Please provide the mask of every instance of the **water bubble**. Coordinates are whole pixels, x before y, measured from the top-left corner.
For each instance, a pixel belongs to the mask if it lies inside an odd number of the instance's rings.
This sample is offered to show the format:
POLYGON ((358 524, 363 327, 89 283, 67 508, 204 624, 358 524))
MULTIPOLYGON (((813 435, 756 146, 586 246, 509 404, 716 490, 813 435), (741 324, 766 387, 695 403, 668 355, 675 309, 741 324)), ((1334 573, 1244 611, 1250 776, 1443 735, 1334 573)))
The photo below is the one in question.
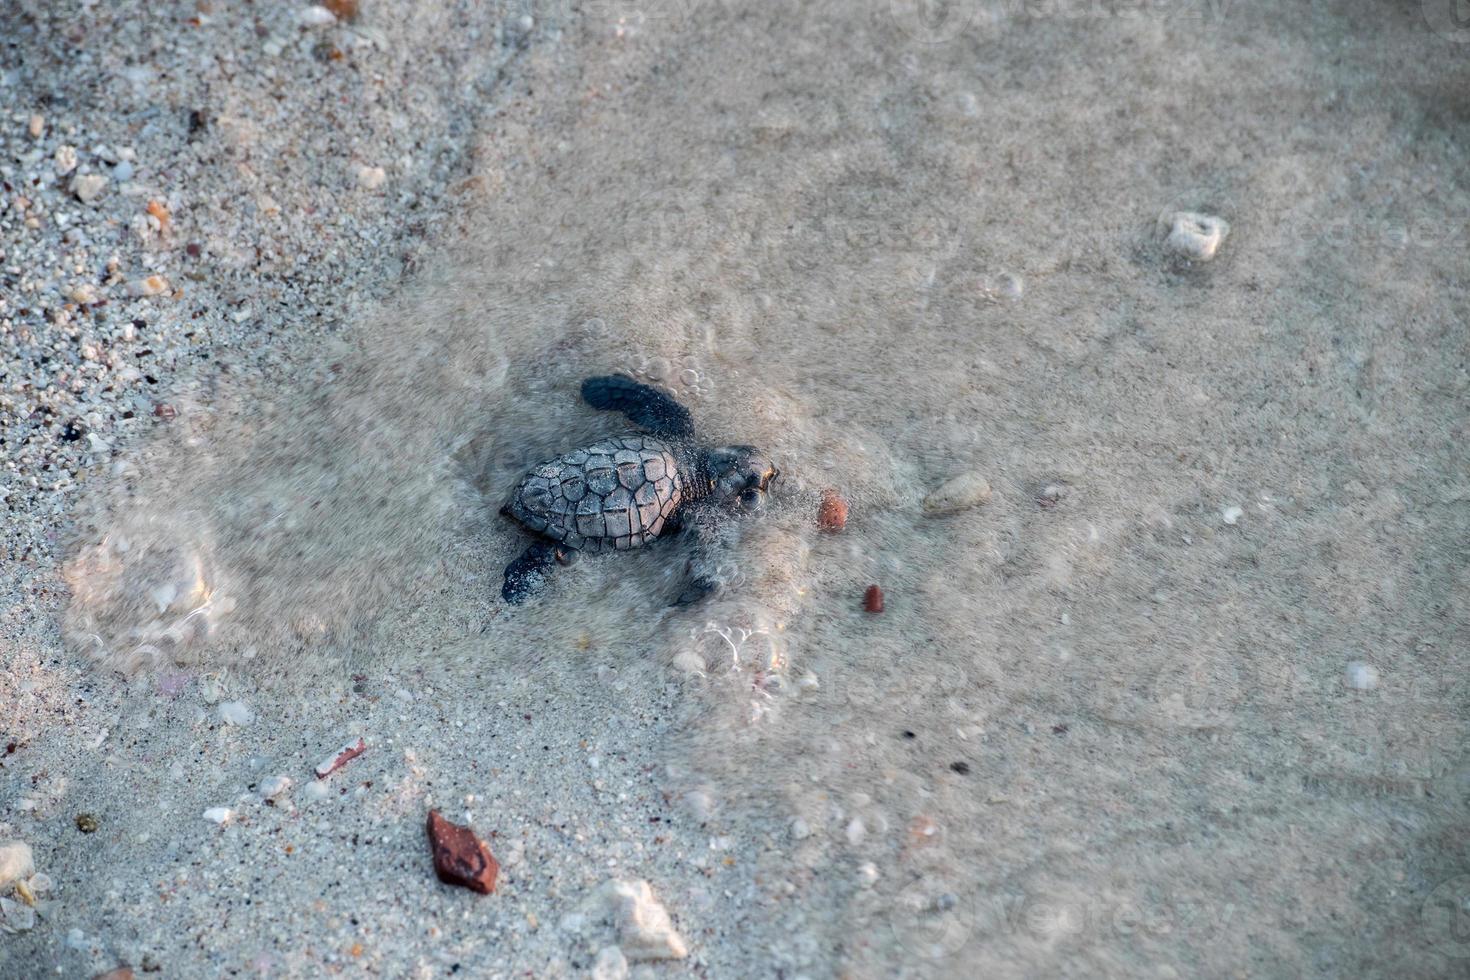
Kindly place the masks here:
POLYGON ((643 371, 654 381, 665 382, 671 377, 673 370, 672 365, 667 358, 655 357, 648 361, 643 371))
POLYGON ((680 382, 686 387, 696 387, 701 379, 700 372, 692 368, 687 368, 680 373, 680 382))
POLYGON ((980 285, 980 292, 985 299, 991 302, 1018 302, 1024 294, 1024 282, 1020 276, 1007 272, 1003 272, 994 276, 983 279, 980 285))

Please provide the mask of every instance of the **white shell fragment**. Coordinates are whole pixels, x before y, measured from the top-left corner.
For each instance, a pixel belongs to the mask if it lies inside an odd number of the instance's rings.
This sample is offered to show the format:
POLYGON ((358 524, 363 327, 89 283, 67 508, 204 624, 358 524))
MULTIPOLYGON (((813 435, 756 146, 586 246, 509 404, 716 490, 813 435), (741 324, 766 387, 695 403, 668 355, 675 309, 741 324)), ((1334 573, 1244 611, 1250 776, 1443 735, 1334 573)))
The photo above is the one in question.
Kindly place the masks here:
POLYGON ((0 889, 4 889, 13 883, 27 878, 34 873, 34 860, 32 850, 24 841, 12 840, 0 845, 0 889))
POLYGON ((955 476, 924 498, 923 507, 926 514, 935 516, 956 513, 987 502, 992 496, 991 486, 983 476, 974 472, 955 476))
POLYGON ((603 897, 617 925, 621 949, 629 961, 678 959, 687 956, 687 945, 674 927, 666 909, 654 896, 648 882, 643 880, 632 881, 615 879, 606 883, 603 889, 603 897))
POLYGON ((218 710, 220 717, 227 725, 236 726, 246 726, 251 724, 255 717, 254 711, 243 701, 228 701, 220 704, 218 710))
POLYGON ((294 783, 289 777, 284 775, 276 775, 265 779, 259 785, 258 789, 262 798, 268 800, 274 800, 286 793, 294 783))
POLYGON ((108 177, 96 174, 86 174, 75 177, 72 183, 72 192, 82 203, 90 203, 96 199, 105 188, 108 182, 108 177))
POLYGON ((1374 689, 1378 685, 1379 675, 1377 669, 1371 664, 1360 661, 1352 661, 1345 666, 1344 675, 1344 683, 1348 688, 1358 691, 1368 691, 1374 689))
POLYGON ((1165 244, 1169 249, 1182 258, 1200 262, 1210 261, 1229 233, 1229 224, 1220 217, 1201 213, 1180 211, 1173 213, 1168 219, 1170 228, 1165 244))

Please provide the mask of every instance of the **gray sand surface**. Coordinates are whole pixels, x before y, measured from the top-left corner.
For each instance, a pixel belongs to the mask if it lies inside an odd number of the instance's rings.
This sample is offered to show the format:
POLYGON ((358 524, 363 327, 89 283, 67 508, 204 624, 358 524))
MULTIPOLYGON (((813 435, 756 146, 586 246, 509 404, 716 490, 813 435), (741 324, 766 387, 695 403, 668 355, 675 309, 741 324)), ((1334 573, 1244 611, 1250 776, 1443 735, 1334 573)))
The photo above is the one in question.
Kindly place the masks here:
POLYGON ((1470 965, 1469 480, 1469 45, 1435 3, 1092 3, 594 3, 535 6, 367 0, 353 23, 327 23, 301 3, 16 3, 0 9, 0 387, 7 550, 0 592, 0 837, 34 849, 36 909, 0 887, 0 977, 88 976, 128 963, 139 976, 619 977, 1454 976, 1470 965), (581 560, 525 607, 500 602, 500 571, 526 538, 495 511, 526 466, 626 425, 577 403, 578 380, 610 370, 666 386, 691 408, 706 440, 764 445, 787 474, 771 513, 738 527, 719 597, 696 609, 671 609, 688 545, 581 560), (502 864, 498 892, 484 898, 434 880, 422 827, 430 806, 483 835, 502 864), (602 892, 611 879, 647 880, 689 947, 684 960, 635 962, 602 892), (1181 252, 1176 212, 1223 218, 1229 231, 1208 262, 1181 252), (925 497, 965 473, 989 482, 987 502, 935 515, 925 497), (813 519, 825 487, 851 503, 846 530, 822 534, 813 519), (358 736, 366 753, 320 781, 312 767, 358 736), (861 608, 870 583, 886 593, 881 615, 861 608))

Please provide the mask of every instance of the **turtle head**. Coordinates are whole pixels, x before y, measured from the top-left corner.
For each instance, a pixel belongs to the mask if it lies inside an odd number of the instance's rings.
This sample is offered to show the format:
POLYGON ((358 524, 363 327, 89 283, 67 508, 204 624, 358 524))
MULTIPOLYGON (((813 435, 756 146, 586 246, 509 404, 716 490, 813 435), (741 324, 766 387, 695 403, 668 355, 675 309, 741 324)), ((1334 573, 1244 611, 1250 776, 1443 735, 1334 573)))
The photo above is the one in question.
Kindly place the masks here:
POLYGON ((704 470, 709 480, 709 497, 716 502, 724 503, 741 512, 754 512, 763 508, 771 482, 779 476, 779 471, 766 453, 746 444, 709 449, 705 455, 704 470))

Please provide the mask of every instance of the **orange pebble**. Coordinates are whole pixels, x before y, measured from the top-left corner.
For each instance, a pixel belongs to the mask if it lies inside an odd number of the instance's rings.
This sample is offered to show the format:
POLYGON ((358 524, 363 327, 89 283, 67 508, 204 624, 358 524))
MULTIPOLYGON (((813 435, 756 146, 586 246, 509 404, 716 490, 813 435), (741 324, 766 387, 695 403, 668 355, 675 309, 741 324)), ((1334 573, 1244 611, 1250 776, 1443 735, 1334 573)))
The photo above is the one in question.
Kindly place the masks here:
POLYGON ((817 524, 819 529, 831 533, 839 532, 844 529, 848 514, 848 505, 844 498, 834 489, 828 488, 823 491, 817 517, 817 524))
POLYGON ((869 586, 866 591, 864 597, 864 609, 870 613, 881 613, 884 609, 884 597, 883 592, 879 586, 875 584, 869 586))
POLYGON ((149 200, 146 209, 147 213, 155 218, 159 223, 163 231, 168 231, 170 223, 170 214, 166 206, 161 202, 157 200, 149 200))

